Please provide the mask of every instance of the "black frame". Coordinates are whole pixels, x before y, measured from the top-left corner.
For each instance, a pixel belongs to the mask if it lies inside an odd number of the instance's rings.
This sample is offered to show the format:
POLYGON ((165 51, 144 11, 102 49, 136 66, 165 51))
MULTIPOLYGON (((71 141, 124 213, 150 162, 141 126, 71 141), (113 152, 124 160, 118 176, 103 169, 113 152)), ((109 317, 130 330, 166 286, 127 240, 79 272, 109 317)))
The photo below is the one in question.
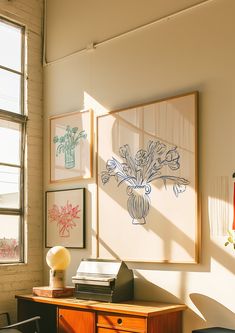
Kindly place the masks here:
POLYGON ((85 201, 85 188, 73 188, 71 189, 54 190, 46 191, 45 194, 45 219, 44 217, 45 223, 45 246, 46 248, 50 248, 57 245, 61 245, 67 247, 65 248, 77 249, 81 249, 85 248, 86 244, 86 217, 85 206, 86 208, 85 201), (50 193, 65 192, 77 191, 80 190, 83 192, 82 195, 83 203, 82 207, 83 219, 83 226, 82 245, 80 246, 70 246, 62 244, 60 244, 48 245, 48 238, 47 240, 48 233, 47 229, 48 217, 47 215, 48 211, 48 196, 50 193))

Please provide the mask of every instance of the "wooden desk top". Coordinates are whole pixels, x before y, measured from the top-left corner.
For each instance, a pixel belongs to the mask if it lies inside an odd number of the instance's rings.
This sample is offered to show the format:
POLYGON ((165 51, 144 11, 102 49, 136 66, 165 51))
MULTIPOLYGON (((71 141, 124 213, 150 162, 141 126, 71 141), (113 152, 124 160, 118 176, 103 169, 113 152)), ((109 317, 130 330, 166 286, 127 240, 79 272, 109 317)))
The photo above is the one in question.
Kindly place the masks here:
POLYGON ((186 310, 187 306, 183 304, 177 304, 142 301, 135 300, 127 301, 120 303, 109 303, 97 301, 84 300, 73 298, 53 298, 43 297, 31 295, 16 295, 17 300, 27 300, 35 302, 43 303, 61 306, 83 309, 98 311, 111 312, 115 312, 125 314, 129 314, 141 316, 146 317, 150 317, 162 314, 186 310))

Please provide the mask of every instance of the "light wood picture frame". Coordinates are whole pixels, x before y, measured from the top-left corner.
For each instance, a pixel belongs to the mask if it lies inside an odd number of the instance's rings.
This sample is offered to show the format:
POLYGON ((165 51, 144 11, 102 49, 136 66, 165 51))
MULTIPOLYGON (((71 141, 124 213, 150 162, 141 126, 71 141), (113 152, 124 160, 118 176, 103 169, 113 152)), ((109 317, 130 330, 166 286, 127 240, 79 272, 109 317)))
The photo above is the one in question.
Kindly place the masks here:
POLYGON ((82 179, 91 178, 93 173, 92 166, 92 146, 93 124, 93 114, 92 110, 86 110, 77 112, 69 113, 57 116, 50 117, 50 183, 65 181, 70 181, 76 179, 82 179))
POLYGON ((59 245, 69 248, 85 248, 85 188, 77 188, 75 189, 68 189, 52 191, 47 191, 45 197, 45 247, 51 247, 59 245))
POLYGON ((120 259, 127 261, 170 263, 195 263, 199 262, 200 236, 200 218, 198 202, 197 139, 197 110, 198 92, 193 92, 169 98, 147 104, 116 111, 97 117, 97 248, 97 258, 120 259))

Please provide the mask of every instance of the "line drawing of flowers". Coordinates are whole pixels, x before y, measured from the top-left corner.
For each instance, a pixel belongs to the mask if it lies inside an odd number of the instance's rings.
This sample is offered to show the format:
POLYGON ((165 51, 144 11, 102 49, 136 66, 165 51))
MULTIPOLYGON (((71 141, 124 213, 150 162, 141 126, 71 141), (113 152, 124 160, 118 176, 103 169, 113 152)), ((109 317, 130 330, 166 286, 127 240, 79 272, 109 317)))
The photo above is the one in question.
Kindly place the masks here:
POLYGON ((81 139, 86 139, 87 137, 85 130, 80 131, 79 133, 78 128, 79 127, 75 127, 71 128, 68 124, 65 131, 65 134, 61 136, 54 136, 53 141, 54 144, 58 144, 57 148, 56 149, 56 156, 58 156, 62 153, 64 153, 64 158, 65 158, 64 162, 65 168, 69 169, 75 167, 75 148, 79 143, 81 139))
POLYGON ((76 219, 80 219, 79 213, 82 211, 79 209, 79 205, 73 206, 68 200, 67 202, 64 206, 60 206, 54 203, 50 209, 48 209, 48 218, 49 222, 56 222, 57 224, 59 235, 61 237, 70 237, 70 232, 73 228, 77 226, 78 221, 76 221, 76 219))
POLYGON ((114 157, 106 161, 106 170, 101 172, 101 180, 103 185, 107 184, 111 178, 115 179, 119 187, 122 183, 126 183, 127 187, 127 193, 128 197, 127 204, 127 209, 129 214, 132 218, 132 224, 146 224, 146 216, 148 215, 150 207, 150 199, 151 187, 150 183, 158 180, 162 181, 166 189, 167 181, 173 182, 173 191, 176 197, 177 197, 186 190, 186 187, 190 182, 185 178, 172 175, 164 175, 161 169, 166 166, 173 171, 180 169, 180 155, 177 149, 177 146, 168 147, 160 141, 156 141, 148 140, 147 149, 139 149, 136 154, 132 156, 130 148, 128 144, 125 144, 119 148, 119 154, 123 161, 124 162, 120 162, 114 157))

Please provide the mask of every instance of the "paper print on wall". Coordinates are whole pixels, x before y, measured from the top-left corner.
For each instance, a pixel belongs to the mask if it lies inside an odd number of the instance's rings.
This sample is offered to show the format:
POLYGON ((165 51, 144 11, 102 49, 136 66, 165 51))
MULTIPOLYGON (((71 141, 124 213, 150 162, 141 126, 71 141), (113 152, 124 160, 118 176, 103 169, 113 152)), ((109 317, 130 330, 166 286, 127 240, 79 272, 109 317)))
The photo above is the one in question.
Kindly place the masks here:
POLYGON ((85 226, 84 225, 85 221, 84 212, 84 189, 70 189, 72 190, 50 191, 46 192, 46 247, 52 247, 56 245, 64 246, 70 248, 83 248, 85 240, 84 235, 85 226))
POLYGON ((172 171, 180 169, 180 165, 179 161, 180 157, 176 146, 167 148, 166 144, 162 143, 159 141, 149 141, 147 145, 147 149, 141 149, 137 151, 137 153, 132 155, 128 144, 126 144, 119 149, 119 154, 122 159, 122 163, 113 157, 106 162, 106 170, 101 172, 101 179, 104 186, 112 177, 113 177, 117 183, 118 188, 123 183, 125 183, 127 187, 126 189, 128 197, 127 204, 127 209, 132 219, 132 224, 145 224, 150 207, 151 181, 162 181, 165 185, 169 182, 173 183, 173 190, 176 196, 185 191, 189 181, 181 177, 175 176, 173 172, 169 175, 163 174, 161 170, 164 166, 168 166, 172 171))
POLYGON ((197 128, 196 119, 196 105, 197 93, 192 93, 183 96, 179 96, 141 106, 113 112, 103 116, 98 117, 97 123, 98 131, 98 232, 98 256, 102 258, 115 258, 130 261, 173 262, 198 262, 198 216, 197 207, 196 132, 197 128), (102 136, 105 132, 105 140, 102 136))
POLYGON ((67 180, 71 180, 75 178, 90 178, 92 175, 92 144, 91 140, 92 136, 92 115, 90 110, 86 111, 67 114, 50 118, 50 136, 51 158, 51 163, 50 178, 52 182, 67 180))

